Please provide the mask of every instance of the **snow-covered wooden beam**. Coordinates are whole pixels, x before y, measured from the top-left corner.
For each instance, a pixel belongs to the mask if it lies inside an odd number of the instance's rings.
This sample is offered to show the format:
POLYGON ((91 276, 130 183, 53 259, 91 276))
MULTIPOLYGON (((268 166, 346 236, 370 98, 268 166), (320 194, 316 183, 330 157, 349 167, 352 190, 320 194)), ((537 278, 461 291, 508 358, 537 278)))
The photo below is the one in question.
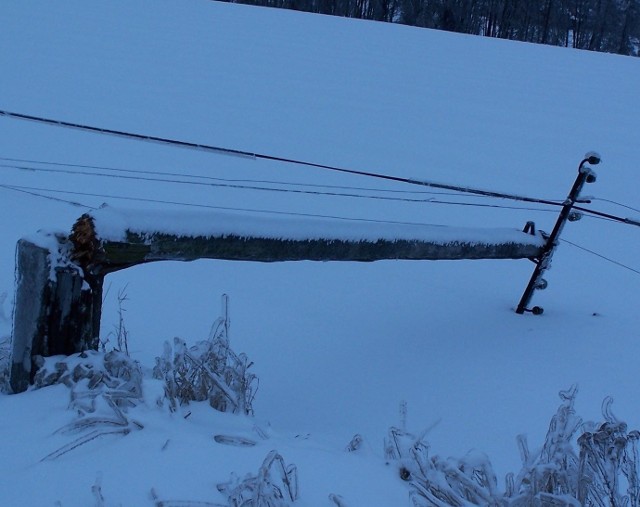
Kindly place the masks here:
POLYGON ((450 259, 516 259, 536 257, 543 245, 543 239, 512 229, 469 229, 430 225, 365 221, 326 220, 306 218, 288 218, 256 216, 242 216, 220 213, 125 212, 104 208, 82 216, 75 224, 71 238, 74 244, 74 257, 83 267, 87 267, 96 274, 108 273, 131 265, 162 260, 193 260, 203 258, 267 262, 311 260, 318 261, 435 260, 450 259))
POLYGON ((313 260, 318 261, 348 261, 470 259, 517 259, 538 257, 544 244, 543 239, 514 229, 465 229, 440 226, 366 221, 351 221, 235 215, 222 213, 203 213, 127 211, 106 207, 81 216, 74 224, 70 235, 41 233, 19 241, 17 248, 17 285, 14 318, 11 385, 15 393, 25 390, 34 376, 39 356, 74 353, 98 347, 104 277, 109 273, 143 263, 165 260, 188 261, 205 258, 265 262, 313 260))

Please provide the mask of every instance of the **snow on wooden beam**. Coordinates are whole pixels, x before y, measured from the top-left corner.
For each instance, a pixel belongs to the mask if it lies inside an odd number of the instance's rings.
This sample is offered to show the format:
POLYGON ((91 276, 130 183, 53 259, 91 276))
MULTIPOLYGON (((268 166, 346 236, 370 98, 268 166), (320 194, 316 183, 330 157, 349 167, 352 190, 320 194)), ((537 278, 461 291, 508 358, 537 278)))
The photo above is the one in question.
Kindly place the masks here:
POLYGON ((415 224, 303 219, 279 219, 250 216, 245 217, 221 213, 202 214, 155 212, 125 212, 105 208, 82 216, 76 223, 71 238, 75 245, 74 254, 79 263, 97 273, 107 273, 136 264, 164 260, 193 260, 203 258, 268 262, 311 260, 316 261, 438 260, 447 259, 516 259, 537 257, 543 245, 543 239, 513 229, 468 229, 415 224))
POLYGON ((116 210, 106 207, 81 216, 74 225, 70 235, 41 233, 33 237, 20 240, 17 247, 17 281, 12 353, 11 386, 14 392, 24 391, 33 379, 40 356, 75 353, 98 347, 104 277, 109 273, 135 265, 162 260, 189 261, 203 258, 267 262, 312 260, 317 261, 435 260, 442 259, 517 259, 538 257, 544 244, 543 238, 510 229, 464 229, 414 224, 327 220, 242 216, 220 213, 178 213, 116 210))

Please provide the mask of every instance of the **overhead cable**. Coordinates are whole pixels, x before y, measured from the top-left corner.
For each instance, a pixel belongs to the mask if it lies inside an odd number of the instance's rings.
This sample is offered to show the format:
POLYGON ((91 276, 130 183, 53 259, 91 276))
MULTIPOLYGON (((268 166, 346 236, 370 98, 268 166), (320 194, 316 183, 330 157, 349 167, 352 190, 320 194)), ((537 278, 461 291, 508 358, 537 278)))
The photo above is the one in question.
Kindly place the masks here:
POLYGON ((92 126, 2 110, 0 110, 0 116, 29 121, 54 126, 69 128, 141 141, 156 143, 197 150, 252 159, 260 159, 304 166, 348 174, 368 177, 409 184, 491 197, 558 206, 559 202, 535 198, 462 186, 446 184, 395 176, 386 174, 363 171, 283 157, 215 146, 129 132, 92 126))
MULTIPOLYGON (((56 166, 80 168, 122 173, 128 173, 161 176, 183 177, 201 180, 219 181, 233 183, 244 183, 267 184, 301 187, 323 188, 345 190, 401 194, 451 195, 459 195, 459 192, 439 192, 419 190, 407 190, 339 185, 320 184, 305 182, 304 183, 278 180, 248 179, 214 177, 206 175, 200 175, 183 172, 173 172, 118 168, 95 165, 65 163, 48 161, 0 157, 2 161, 43 165, 48 166, 56 166)), ((23 166, 11 166, 7 165, 7 167, 23 168, 27 170, 33 170, 36 168, 23 166)))
POLYGON ((579 249, 598 257, 606 261, 623 268, 639 275, 640 275, 640 270, 631 267, 620 262, 605 256, 599 253, 584 247, 572 242, 565 239, 561 239, 561 241, 579 249))
MULTIPOLYGON (((97 172, 81 171, 66 169, 57 169, 5 164, 0 164, 0 167, 37 172, 58 173, 97 177, 153 182, 225 188, 240 190, 251 190, 324 196, 380 200, 415 203, 451 204, 508 209, 513 209, 534 211, 553 212, 552 210, 537 208, 527 208, 519 206, 510 206, 476 203, 466 203, 438 200, 434 198, 420 198, 367 195, 351 193, 284 188, 279 188, 250 185, 223 183, 214 183, 194 181, 189 181, 178 179, 170 179, 124 175, 120 174, 106 174, 97 172)), ((437 195, 452 195, 449 193, 433 193, 437 195)))
POLYGON ((640 209, 617 201, 604 198, 596 197, 592 197, 589 199, 593 200, 597 200, 605 202, 619 206, 636 212, 640 213, 640 209))
POLYGON ((640 226, 640 221, 634 219, 621 217, 614 215, 574 205, 573 209, 584 212, 589 213, 596 216, 605 218, 614 221, 624 223, 629 225, 640 226))
MULTIPOLYGON (((31 195, 38 195, 33 192, 45 192, 103 198, 140 202, 173 205, 229 211, 240 212, 260 213, 280 215, 342 220, 404 225, 419 226, 423 226, 434 225, 426 223, 372 219, 307 213, 282 211, 262 209, 230 207, 184 202, 148 198, 124 196, 120 195, 95 193, 65 190, 48 189, 48 188, 0 184, 0 188, 11 190, 21 191, 28 190, 31 195)), ((61 199, 55 199, 66 203, 83 206, 82 205, 61 199)), ((91 209, 96 209, 89 206, 84 206, 91 209)), ((39 197, 49 197, 40 195, 39 197)))
POLYGON ((93 207, 74 201, 64 199, 52 196, 45 195, 29 190, 29 187, 16 187, 16 186, 0 184, 0 188, 25 194, 35 197, 41 198, 58 202, 71 205, 75 207, 79 207, 89 209, 98 209, 93 207))
MULTIPOLYGON (((409 184, 490 197, 557 206, 564 206, 562 202, 555 201, 467 187, 433 182, 395 176, 379 173, 350 169, 289 158, 215 146, 135 133, 92 126, 2 110, 0 110, 0 116, 29 121, 49 125, 86 131, 101 134, 198 150, 253 159, 260 159, 305 166, 337 172, 368 177, 409 184)), ((583 207, 574 206, 574 208, 584 212, 630 225, 640 226, 640 221, 591 210, 583 207)))

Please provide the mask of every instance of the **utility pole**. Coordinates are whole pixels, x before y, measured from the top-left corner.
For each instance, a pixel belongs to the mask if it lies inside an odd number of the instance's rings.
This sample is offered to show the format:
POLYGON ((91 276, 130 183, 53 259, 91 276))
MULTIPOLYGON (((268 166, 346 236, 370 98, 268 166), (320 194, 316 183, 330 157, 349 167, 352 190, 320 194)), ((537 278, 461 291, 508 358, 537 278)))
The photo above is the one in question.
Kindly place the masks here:
MULTIPOLYGON (((551 235, 545 236, 546 242, 539 256, 531 259, 536 265, 535 269, 516 309, 516 313, 521 314, 528 312, 538 315, 543 314, 543 308, 535 306, 529 310, 528 306, 536 289, 544 290, 548 284, 542 275, 550 268, 551 259, 558 244, 559 237, 567 221, 577 221, 582 217, 581 213, 572 211, 575 204, 585 183, 592 183, 596 181, 596 174, 588 164, 595 165, 600 164, 601 158, 596 152, 588 152, 580 163, 578 169, 578 175, 568 196, 564 203, 551 235)), ((532 227, 532 223, 528 223, 525 231, 532 227)))

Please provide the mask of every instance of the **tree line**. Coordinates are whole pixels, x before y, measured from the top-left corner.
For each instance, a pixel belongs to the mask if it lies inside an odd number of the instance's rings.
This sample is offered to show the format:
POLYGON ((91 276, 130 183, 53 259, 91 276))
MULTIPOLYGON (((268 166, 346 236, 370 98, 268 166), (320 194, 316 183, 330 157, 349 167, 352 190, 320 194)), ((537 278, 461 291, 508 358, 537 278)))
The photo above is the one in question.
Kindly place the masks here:
POLYGON ((528 42, 561 46, 626 55, 640 56, 640 0, 226 0, 235 3, 241 3, 347 17, 405 24, 414 26, 528 42))

